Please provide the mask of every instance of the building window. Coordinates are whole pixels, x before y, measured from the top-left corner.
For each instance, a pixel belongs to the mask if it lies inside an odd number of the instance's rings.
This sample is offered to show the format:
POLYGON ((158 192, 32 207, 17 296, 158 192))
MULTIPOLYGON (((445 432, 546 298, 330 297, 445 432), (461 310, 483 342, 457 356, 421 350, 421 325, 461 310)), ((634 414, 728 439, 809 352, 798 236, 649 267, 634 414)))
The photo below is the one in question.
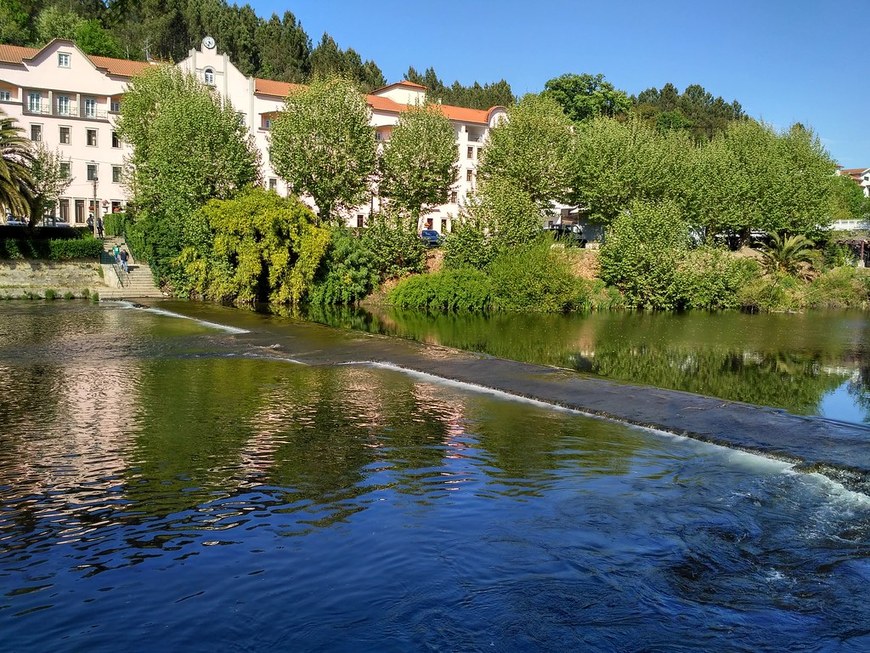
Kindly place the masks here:
POLYGON ((86 140, 88 146, 97 146, 97 129, 87 129, 86 131, 87 137, 87 142, 86 140))
POLYGON ((57 113, 60 115, 69 115, 70 109, 70 97, 61 95, 57 97, 57 113))
POLYGON ((61 161, 59 164, 59 168, 60 174, 63 179, 69 179, 71 174, 71 166, 69 161, 61 161))
POLYGON ((119 113, 121 109, 121 104, 120 100, 116 99, 112 99, 110 104, 110 108, 111 112, 115 113, 119 113))
POLYGON ((115 148, 120 148, 121 146, 121 142, 117 132, 113 131, 112 132, 112 147, 115 148))
POLYGON ((58 66, 62 68, 70 68, 71 60, 70 54, 68 53, 58 52, 58 66))
POLYGON ((97 164, 93 163, 89 163, 87 166, 87 181, 96 181, 98 178, 98 173, 97 164))
POLYGON ((272 129, 271 128, 272 123, 271 118, 265 117, 264 117, 262 121, 262 125, 263 129, 268 130, 272 129))
POLYGON ((467 149, 467 159, 473 159, 474 149, 473 147, 469 146, 467 149))
POLYGON ((277 192, 277 179, 275 178, 269 178, 268 183, 268 187, 270 191, 277 192))
POLYGON ((59 139, 61 144, 67 145, 71 144, 71 131, 70 127, 66 126, 61 126, 59 129, 59 139))
POLYGON ((453 190, 450 193, 450 195, 449 202, 454 204, 457 203, 457 191, 453 190))
POLYGON ((212 68, 206 68, 204 71, 204 80, 207 85, 214 85, 215 81, 214 72, 212 68))
POLYGON ((112 166, 112 179, 113 183, 120 183, 122 176, 122 170, 121 166, 112 166))
POLYGON ((32 142, 42 142, 42 125, 36 124, 32 124, 30 132, 32 142))
POLYGON ((440 230, 441 234, 446 234, 448 230, 448 221, 446 218, 442 218, 440 222, 441 222, 441 228, 440 230))
POLYGON ((96 117, 96 108, 97 104, 95 99, 91 98, 87 98, 85 101, 85 117, 94 118, 96 117))
POLYGON ((10 91, 6 90, 0 90, 0 101, 4 102, 8 102, 11 101, 11 95, 10 91))
POLYGON ((360 229, 363 228, 364 224, 364 217, 361 213, 356 216, 356 227, 360 229))
POLYGON ((41 113, 41 94, 37 92, 30 92, 28 98, 28 110, 33 113, 41 113))
POLYGON ((69 208, 69 199, 59 199, 59 213, 60 221, 65 223, 69 223, 69 217, 70 213, 69 208))
POLYGON ((473 180, 473 171, 469 168, 466 173, 466 181, 468 182, 472 182, 473 180))

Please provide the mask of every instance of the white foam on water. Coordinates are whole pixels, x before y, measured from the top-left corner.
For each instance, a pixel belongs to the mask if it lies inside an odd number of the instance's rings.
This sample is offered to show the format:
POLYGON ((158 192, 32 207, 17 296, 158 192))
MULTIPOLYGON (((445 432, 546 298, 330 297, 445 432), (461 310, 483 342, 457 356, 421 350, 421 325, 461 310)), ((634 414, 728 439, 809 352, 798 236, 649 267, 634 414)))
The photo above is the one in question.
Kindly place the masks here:
POLYGON ((373 361, 352 361, 342 365, 361 365, 400 372, 432 383, 454 387, 468 391, 494 396, 502 399, 529 404, 540 408, 573 414, 614 423, 618 423, 626 427, 640 430, 682 443, 688 443, 707 449, 712 449, 727 457, 732 462, 750 466, 759 471, 780 472, 794 467, 794 463, 784 461, 758 453, 738 449, 647 426, 643 426, 627 423, 615 418, 566 407, 540 400, 526 397, 468 382, 454 380, 388 363, 373 361))
POLYGON ((865 510, 870 509, 870 496, 863 493, 851 490, 838 481, 818 472, 804 472, 799 470, 787 469, 784 473, 800 477, 816 484, 817 488, 829 496, 833 501, 849 507, 865 510))
POLYGON ((159 308, 133 305, 128 302, 118 302, 122 304, 128 304, 130 308, 136 308, 143 311, 164 316, 191 320, 205 326, 233 334, 238 334, 249 333, 248 330, 221 324, 199 319, 159 308))

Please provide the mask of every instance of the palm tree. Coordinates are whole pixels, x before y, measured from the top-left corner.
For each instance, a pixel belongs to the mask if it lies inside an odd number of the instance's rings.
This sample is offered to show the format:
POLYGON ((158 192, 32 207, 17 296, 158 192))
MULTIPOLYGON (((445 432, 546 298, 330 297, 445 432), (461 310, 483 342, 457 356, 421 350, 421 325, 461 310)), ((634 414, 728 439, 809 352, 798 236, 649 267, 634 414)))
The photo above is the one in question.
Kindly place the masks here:
POLYGON ((782 272, 793 275, 801 272, 800 263, 812 263, 811 253, 813 246, 813 242, 803 235, 789 236, 785 234, 781 236, 775 232, 770 235, 770 243, 763 248, 762 253, 764 265, 771 272, 782 272))
POLYGON ((31 174, 31 167, 33 159, 33 154, 30 141, 21 135, 21 129, 16 126, 14 119, 0 113, 0 205, 13 215, 20 216, 29 216, 31 199, 33 195, 33 184, 31 174))

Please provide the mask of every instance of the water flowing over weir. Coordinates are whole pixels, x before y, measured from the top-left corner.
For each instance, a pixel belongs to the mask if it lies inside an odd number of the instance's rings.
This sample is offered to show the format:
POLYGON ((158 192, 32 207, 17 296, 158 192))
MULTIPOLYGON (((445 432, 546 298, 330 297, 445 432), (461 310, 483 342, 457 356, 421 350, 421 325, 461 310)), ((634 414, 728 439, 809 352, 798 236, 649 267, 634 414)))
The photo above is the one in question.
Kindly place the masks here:
POLYGON ((583 377, 570 370, 518 362, 395 338, 339 330, 309 322, 261 316, 230 309, 179 302, 163 302, 158 305, 140 305, 136 307, 192 319, 229 331, 246 355, 278 359, 301 364, 318 366, 341 365, 384 366, 412 374, 426 374, 430 381, 461 384, 467 388, 504 393, 506 397, 520 398, 757 454, 792 463, 797 470, 823 474, 850 489, 870 495, 870 428, 817 417, 796 416, 781 410, 676 391, 583 377), (215 323, 215 310, 221 313, 220 325, 215 323))

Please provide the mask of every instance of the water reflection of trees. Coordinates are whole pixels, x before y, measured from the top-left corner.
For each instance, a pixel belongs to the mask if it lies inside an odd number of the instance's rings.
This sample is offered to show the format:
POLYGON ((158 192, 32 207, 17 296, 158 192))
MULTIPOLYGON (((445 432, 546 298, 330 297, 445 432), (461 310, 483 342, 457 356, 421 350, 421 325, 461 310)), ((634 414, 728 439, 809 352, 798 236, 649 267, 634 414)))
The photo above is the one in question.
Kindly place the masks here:
MULTIPOLYGON (((352 309, 321 311, 312 317, 329 324, 391 334, 527 362, 561 366, 622 381, 688 391, 734 400, 779 407, 800 414, 816 413, 822 397, 849 377, 853 367, 870 365, 867 352, 861 349, 863 335, 852 315, 836 313, 816 313, 801 315, 761 315, 692 313, 681 315, 620 312, 585 315, 429 315, 418 312, 380 311, 371 314, 352 309)), ((864 393, 869 386, 860 380, 864 393)))
POLYGON ((275 361, 227 359, 163 360, 150 362, 142 375, 135 441, 125 484, 131 512, 162 517, 216 504, 219 515, 200 516, 202 528, 233 514, 266 509, 284 515, 283 532, 298 532, 343 520, 385 496, 384 491, 414 496, 419 505, 428 505, 452 490, 461 489, 468 480, 489 477, 493 483, 521 492, 542 492, 549 476, 569 468, 572 473, 625 474, 642 437, 632 430, 544 409, 462 393, 399 373, 350 366, 310 368, 275 361), (241 496, 246 507, 234 500, 233 507, 220 507, 224 498, 241 496))

